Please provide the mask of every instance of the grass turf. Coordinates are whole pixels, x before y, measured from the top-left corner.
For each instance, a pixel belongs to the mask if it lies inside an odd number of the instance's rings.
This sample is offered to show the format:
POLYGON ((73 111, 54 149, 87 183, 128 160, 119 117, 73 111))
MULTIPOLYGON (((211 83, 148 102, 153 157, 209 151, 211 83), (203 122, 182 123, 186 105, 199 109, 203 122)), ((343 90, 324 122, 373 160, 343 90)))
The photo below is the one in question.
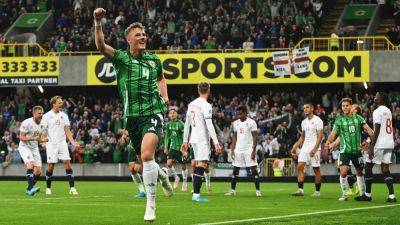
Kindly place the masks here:
MULTIPOLYGON (((314 184, 305 184, 305 197, 292 197, 291 193, 297 189, 296 183, 261 183, 263 197, 255 197, 254 187, 253 183, 237 183, 237 196, 225 196, 224 194, 230 187, 229 183, 212 183, 212 194, 204 195, 211 202, 205 203, 193 203, 189 192, 185 193, 177 189, 174 196, 170 198, 164 197, 162 191, 158 190, 157 205, 157 220, 152 224, 194 224, 268 217, 272 217, 315 212, 375 206, 388 205, 385 201, 387 197, 387 190, 385 184, 373 184, 373 202, 355 202, 352 198, 345 202, 339 202, 340 193, 339 184, 322 184, 321 198, 314 198, 310 197, 314 190, 314 184)), ((33 197, 25 195, 26 182, 20 181, 1 181, 0 186, 0 224, 46 224, 59 225, 72 224, 76 225, 103 224, 119 224, 123 225, 132 224, 136 225, 144 224, 143 219, 145 199, 136 199, 132 197, 137 191, 132 182, 75 182, 80 196, 69 196, 67 182, 53 182, 52 187, 53 194, 49 197, 44 194, 45 184, 40 182, 41 191, 33 197)), ((329 213, 272 219, 266 219, 261 221, 241 222, 236 224, 369 224, 400 224, 400 204, 392 207, 329 213)), ((399 193, 398 186, 395 187, 399 193)))

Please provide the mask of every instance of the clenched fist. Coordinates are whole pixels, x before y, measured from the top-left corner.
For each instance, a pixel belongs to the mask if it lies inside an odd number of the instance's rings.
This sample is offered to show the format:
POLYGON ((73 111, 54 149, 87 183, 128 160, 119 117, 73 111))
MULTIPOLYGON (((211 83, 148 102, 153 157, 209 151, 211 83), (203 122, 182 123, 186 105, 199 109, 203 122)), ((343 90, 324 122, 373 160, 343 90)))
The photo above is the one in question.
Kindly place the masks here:
POLYGON ((102 8, 96 8, 93 13, 93 16, 96 21, 98 21, 102 19, 105 15, 106 14, 106 10, 102 8))

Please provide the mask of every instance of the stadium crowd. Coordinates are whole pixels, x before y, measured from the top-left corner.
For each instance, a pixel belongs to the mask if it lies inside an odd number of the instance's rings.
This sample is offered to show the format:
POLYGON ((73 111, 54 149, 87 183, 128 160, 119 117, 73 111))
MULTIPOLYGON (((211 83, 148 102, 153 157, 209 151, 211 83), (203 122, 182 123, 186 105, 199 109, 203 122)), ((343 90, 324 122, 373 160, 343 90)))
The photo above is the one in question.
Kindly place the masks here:
POLYGON ((302 37, 312 37, 317 31, 321 20, 329 5, 327 0, 236 0, 232 1, 224 0, 213 0, 209 1, 199 0, 136 0, 132 1, 120 0, 105 1, 101 0, 28 0, 22 1, 10 0, 0 5, 0 20, 3 30, 11 25, 21 13, 52 10, 56 29, 44 46, 53 53, 68 51, 91 51, 95 49, 92 25, 93 21, 92 12, 97 7, 104 7, 107 11, 107 17, 102 20, 106 43, 116 48, 125 49, 127 45, 124 36, 124 29, 133 22, 140 21, 146 26, 148 37, 148 48, 155 50, 161 49, 174 51, 180 49, 233 49, 242 48, 246 49, 281 48, 293 47, 302 37))
MULTIPOLYGON (((326 139, 335 118, 340 112, 338 105, 339 100, 345 96, 350 96, 362 107, 361 114, 372 126, 373 95, 369 94, 362 95, 340 92, 333 95, 328 93, 320 94, 305 92, 301 93, 275 92, 271 91, 260 96, 240 94, 231 97, 215 94, 210 100, 213 106, 214 123, 221 143, 223 143, 224 149, 222 154, 212 156, 213 162, 231 162, 230 145, 232 133, 231 124, 235 117, 235 110, 238 105, 247 105, 249 116, 257 121, 259 129, 257 152, 259 160, 269 157, 290 157, 290 150, 292 145, 296 140, 300 132, 300 125, 303 118, 301 106, 306 102, 311 101, 315 104, 315 112, 325 123, 324 134, 326 139)), ((98 98, 93 95, 66 94, 63 111, 67 113, 71 122, 71 129, 82 148, 76 150, 71 144, 70 148, 72 161, 76 163, 122 163, 126 162, 129 140, 122 137, 123 120, 122 116, 122 106, 117 97, 106 97, 98 98)), ((12 163, 22 163, 18 151, 18 131, 22 120, 31 116, 30 108, 37 104, 42 105, 46 111, 50 110, 49 99, 43 98, 37 99, 15 95, 0 96, 0 132, 1 136, 0 145, 0 161, 5 165, 12 163)), ((389 92, 390 106, 393 113, 393 122, 396 146, 394 154, 399 162, 400 156, 400 92, 389 92)), ((196 96, 182 95, 173 97, 168 108, 177 110, 180 118, 185 118, 187 104, 196 96)), ((331 151, 322 145, 321 163, 332 163, 337 160, 338 150, 334 149, 331 151)), ((157 155, 157 161, 162 162, 167 161, 161 145, 157 155)), ((41 146, 42 161, 46 163, 45 151, 41 146)))

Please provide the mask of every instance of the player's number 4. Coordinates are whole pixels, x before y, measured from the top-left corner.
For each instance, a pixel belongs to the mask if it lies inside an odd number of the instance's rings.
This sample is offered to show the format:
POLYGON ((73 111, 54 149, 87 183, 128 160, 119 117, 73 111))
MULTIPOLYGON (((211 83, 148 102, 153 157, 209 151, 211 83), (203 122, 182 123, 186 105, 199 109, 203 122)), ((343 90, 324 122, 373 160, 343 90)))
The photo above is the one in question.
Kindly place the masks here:
POLYGON ((149 69, 147 68, 143 68, 142 71, 144 77, 146 77, 146 79, 149 79, 149 69))

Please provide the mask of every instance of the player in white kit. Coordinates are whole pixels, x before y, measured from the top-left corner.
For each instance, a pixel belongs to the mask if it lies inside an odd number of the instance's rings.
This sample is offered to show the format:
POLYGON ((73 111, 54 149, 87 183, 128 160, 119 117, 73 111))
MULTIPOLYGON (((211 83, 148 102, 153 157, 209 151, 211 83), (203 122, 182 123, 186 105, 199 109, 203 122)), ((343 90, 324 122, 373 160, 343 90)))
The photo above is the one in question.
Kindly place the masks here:
POLYGON ((236 187, 237 179, 239 174, 240 168, 250 167, 255 184, 256 190, 256 196, 261 197, 259 176, 257 168, 258 165, 256 159, 257 133, 257 125, 255 121, 247 116, 247 110, 245 106, 238 106, 236 112, 238 119, 233 122, 233 131, 234 133, 232 139, 232 156, 233 160, 232 164, 234 168, 233 169, 231 184, 231 191, 225 195, 236 195, 236 187))
POLYGON ((74 195, 78 195, 78 193, 74 186, 74 178, 72 169, 70 161, 71 159, 69 154, 68 147, 66 140, 68 138, 72 145, 79 149, 80 146, 74 139, 70 130, 70 122, 68 117, 65 113, 61 111, 63 105, 63 101, 61 96, 54 96, 50 101, 52 109, 43 116, 43 123, 47 129, 47 135, 48 141, 46 144, 47 164, 48 163, 46 174, 46 194, 51 194, 51 184, 54 167, 57 162, 61 160, 66 171, 66 176, 68 177, 70 188, 70 194, 74 195))
POLYGON ((315 185, 316 191, 311 195, 314 197, 319 197, 320 195, 321 182, 320 163, 321 147, 321 143, 323 136, 323 121, 317 116, 313 114, 314 106, 310 103, 306 103, 304 106, 304 113, 306 117, 301 124, 302 133, 300 138, 294 145, 291 152, 294 157, 296 157, 296 152, 297 148, 301 146, 301 149, 298 158, 298 190, 291 196, 304 196, 303 185, 304 187, 305 170, 305 166, 308 165, 312 167, 314 171, 315 177, 315 185))
POLYGON ((181 150, 184 156, 187 156, 187 151, 189 147, 189 142, 192 147, 194 154, 194 159, 196 162, 196 166, 194 170, 193 181, 193 192, 192 201, 201 202, 207 202, 200 194, 200 190, 202 185, 202 180, 205 169, 208 165, 210 158, 211 151, 210 140, 210 136, 214 144, 216 152, 220 153, 222 149, 219 144, 215 130, 212 121, 212 106, 207 102, 210 92, 210 84, 203 82, 198 85, 198 92, 200 96, 189 104, 185 122, 183 142, 181 150))
POLYGON ((389 196, 386 202, 393 203, 397 202, 394 193, 393 183, 393 179, 390 173, 389 166, 391 163, 392 152, 394 148, 393 128, 392 123, 392 114, 389 108, 384 105, 387 104, 387 95, 382 92, 378 92, 375 97, 374 101, 377 107, 373 113, 374 133, 372 137, 368 152, 369 157, 366 160, 365 175, 366 191, 364 196, 362 196, 361 200, 366 201, 372 201, 371 192, 372 181, 373 175, 372 170, 374 165, 377 164, 381 165, 381 172, 385 178, 385 182, 387 186, 389 192, 389 196))
POLYGON ((26 174, 28 183, 28 187, 26 190, 26 194, 32 196, 36 193, 40 191, 40 188, 34 186, 40 177, 42 164, 41 157, 39 151, 38 143, 45 142, 48 140, 45 137, 45 128, 41 122, 44 109, 40 106, 36 106, 32 108, 33 117, 27 119, 23 121, 20 127, 19 134, 20 141, 18 149, 21 156, 27 168, 26 174))

